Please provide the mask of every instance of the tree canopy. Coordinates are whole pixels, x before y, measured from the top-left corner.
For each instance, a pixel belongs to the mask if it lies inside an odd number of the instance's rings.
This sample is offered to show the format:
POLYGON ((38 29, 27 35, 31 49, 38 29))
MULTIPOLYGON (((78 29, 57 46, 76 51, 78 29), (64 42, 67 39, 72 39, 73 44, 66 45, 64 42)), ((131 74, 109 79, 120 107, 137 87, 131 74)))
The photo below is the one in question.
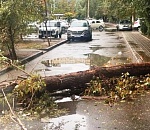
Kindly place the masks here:
POLYGON ((78 0, 77 3, 76 10, 77 18, 87 18, 87 5, 88 1, 89 1, 89 14, 90 18, 96 18, 98 19, 103 18, 104 21, 116 22, 121 19, 131 19, 133 23, 134 22, 136 18, 141 18, 145 19, 145 25, 147 29, 146 28, 145 34, 150 35, 150 1, 144 0, 94 0, 78 0))
POLYGON ((17 58, 15 50, 15 42, 16 44, 18 40, 20 35, 24 32, 26 28, 29 23, 34 21, 38 19, 36 18, 39 18, 41 14, 40 13, 40 9, 41 5, 38 1, 32 0, 14 0, 8 1, 10 0, 6 0, 2 2, 1 1, 0 10, 0 48, 2 51, 6 51, 7 49, 9 57, 14 60, 17 60, 17 58))

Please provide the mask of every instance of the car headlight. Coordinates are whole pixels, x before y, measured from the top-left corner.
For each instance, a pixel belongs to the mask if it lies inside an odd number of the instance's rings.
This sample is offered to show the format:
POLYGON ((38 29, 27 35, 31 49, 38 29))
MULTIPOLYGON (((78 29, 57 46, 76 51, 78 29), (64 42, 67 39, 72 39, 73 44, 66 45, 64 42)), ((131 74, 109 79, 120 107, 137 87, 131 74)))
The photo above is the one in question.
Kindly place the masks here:
POLYGON ((73 32, 71 30, 67 30, 67 34, 71 34, 73 32))
POLYGON ((84 30, 83 32, 84 34, 88 34, 90 32, 88 30, 84 30))

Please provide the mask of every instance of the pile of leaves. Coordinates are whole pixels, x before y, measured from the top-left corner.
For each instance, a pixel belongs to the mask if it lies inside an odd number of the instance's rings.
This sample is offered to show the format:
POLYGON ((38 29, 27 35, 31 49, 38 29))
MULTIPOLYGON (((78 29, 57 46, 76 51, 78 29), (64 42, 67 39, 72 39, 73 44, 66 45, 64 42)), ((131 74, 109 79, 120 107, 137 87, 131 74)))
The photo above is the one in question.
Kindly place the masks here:
POLYGON ((146 91, 150 89, 150 74, 149 74, 142 76, 131 76, 128 72, 119 77, 107 78, 104 79, 103 77, 102 79, 99 77, 93 77, 93 79, 87 84, 88 86, 84 93, 84 95, 93 96, 108 96, 107 103, 118 100, 125 100, 132 99, 138 94, 142 94, 146 91))
POLYGON ((45 86, 46 88, 46 85, 44 81, 41 76, 37 74, 32 74, 34 75, 30 75, 27 79, 20 81, 20 83, 14 88, 13 93, 15 95, 15 99, 16 99, 18 104, 20 104, 20 107, 23 108, 24 112, 28 112, 32 115, 44 116, 48 114, 49 115, 52 117, 58 116, 60 114, 64 113, 63 109, 62 111, 57 109, 58 107, 56 103, 55 103, 50 95, 50 93, 46 91, 45 86))
POLYGON ((27 73, 24 69, 25 69, 23 64, 22 66, 19 62, 20 61, 13 61, 2 54, 4 53, 0 51, 0 69, 3 65, 3 67, 11 67, 15 69, 17 69, 23 72, 27 75, 27 77, 23 77, 23 79, 18 79, 16 84, 17 84, 14 89, 12 95, 14 97, 17 104, 18 105, 19 103, 20 108, 25 112, 30 112, 30 114, 34 115, 36 114, 40 116, 43 116, 47 114, 51 116, 52 117, 58 116, 66 112, 66 110, 58 110, 58 107, 56 103, 54 102, 53 97, 51 97, 49 92, 47 92, 45 88, 46 86, 44 79, 38 74, 27 73))

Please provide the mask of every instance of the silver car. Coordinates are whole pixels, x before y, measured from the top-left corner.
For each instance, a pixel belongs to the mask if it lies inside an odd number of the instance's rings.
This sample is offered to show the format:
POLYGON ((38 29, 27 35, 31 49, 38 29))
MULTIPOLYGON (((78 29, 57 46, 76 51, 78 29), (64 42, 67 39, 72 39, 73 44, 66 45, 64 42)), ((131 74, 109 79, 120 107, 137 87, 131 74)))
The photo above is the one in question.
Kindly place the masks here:
POLYGON ((117 26, 117 30, 132 30, 132 24, 130 20, 120 20, 118 25, 117 26))
POLYGON ((74 41, 76 39, 80 39, 86 41, 91 41, 92 39, 92 30, 90 26, 88 21, 86 20, 77 20, 73 21, 70 25, 70 26, 67 31, 67 38, 70 42, 71 40, 74 41))

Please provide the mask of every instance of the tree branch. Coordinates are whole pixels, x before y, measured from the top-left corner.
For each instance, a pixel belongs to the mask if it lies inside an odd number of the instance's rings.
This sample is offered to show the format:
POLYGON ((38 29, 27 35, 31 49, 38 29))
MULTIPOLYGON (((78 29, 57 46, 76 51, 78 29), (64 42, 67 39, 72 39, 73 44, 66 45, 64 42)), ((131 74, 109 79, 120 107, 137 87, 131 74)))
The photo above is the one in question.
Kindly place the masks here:
POLYGON ((13 121, 18 123, 18 124, 21 128, 23 130, 27 130, 27 128, 25 128, 25 127, 21 121, 16 115, 12 109, 10 105, 10 103, 9 103, 4 91, 3 90, 2 88, 2 92, 4 96, 6 102, 8 106, 13 117, 11 117, 11 120, 13 118, 13 121))

